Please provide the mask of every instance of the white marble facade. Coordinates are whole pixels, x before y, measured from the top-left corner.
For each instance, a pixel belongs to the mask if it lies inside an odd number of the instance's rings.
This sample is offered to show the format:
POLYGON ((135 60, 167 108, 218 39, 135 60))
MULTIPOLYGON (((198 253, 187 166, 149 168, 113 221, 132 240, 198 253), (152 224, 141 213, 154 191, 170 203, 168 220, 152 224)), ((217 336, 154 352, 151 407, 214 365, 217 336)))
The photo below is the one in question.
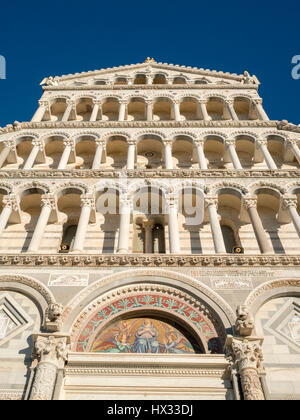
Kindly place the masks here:
POLYGON ((300 285, 300 151, 300 128, 292 124, 270 120, 262 105, 257 76, 233 74, 157 62, 149 58, 143 63, 43 79, 43 93, 32 121, 10 124, 0 130, 0 399, 164 399, 247 399, 300 399, 299 295, 300 285), (143 316, 168 325, 165 339, 158 333, 161 354, 134 354, 129 324, 143 316), (91 352, 94 341, 119 320, 119 331, 104 351, 91 352), (193 348, 190 355, 176 342, 174 328, 180 330, 193 348), (253 351, 255 366, 240 356, 253 351))

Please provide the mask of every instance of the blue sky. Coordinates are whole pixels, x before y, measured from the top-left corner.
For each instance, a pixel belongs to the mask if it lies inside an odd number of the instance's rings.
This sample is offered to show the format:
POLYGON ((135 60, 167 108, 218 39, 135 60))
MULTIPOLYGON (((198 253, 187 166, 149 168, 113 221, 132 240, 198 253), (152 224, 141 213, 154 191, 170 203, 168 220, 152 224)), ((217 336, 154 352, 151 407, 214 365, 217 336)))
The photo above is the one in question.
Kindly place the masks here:
POLYGON ((0 80, 0 126, 17 121, 29 121, 37 106, 37 102, 42 93, 39 83, 45 76, 66 74, 141 62, 148 56, 154 57, 156 61, 218 70, 241 74, 245 70, 257 76, 262 84, 259 91, 264 100, 264 106, 271 119, 281 120, 286 119, 296 124, 300 123, 299 101, 300 93, 300 80, 294 80, 291 75, 293 66, 291 62, 293 56, 300 55, 299 17, 300 1, 273 2, 269 1, 199 1, 192 0, 188 2, 155 0, 147 1, 61 1, 54 0, 50 2, 12 0, 1 5, 0 54, 5 57, 7 66, 7 80, 0 80))

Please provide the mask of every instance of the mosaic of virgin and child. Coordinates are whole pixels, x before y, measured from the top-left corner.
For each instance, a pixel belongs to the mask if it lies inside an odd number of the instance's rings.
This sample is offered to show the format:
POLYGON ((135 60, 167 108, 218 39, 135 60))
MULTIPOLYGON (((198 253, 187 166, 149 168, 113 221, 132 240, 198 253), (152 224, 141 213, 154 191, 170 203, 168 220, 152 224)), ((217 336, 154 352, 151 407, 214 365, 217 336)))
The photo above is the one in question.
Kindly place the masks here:
POLYGON ((190 354, 195 352, 194 348, 187 338, 179 331, 175 328, 159 320, 136 318, 138 319, 123 320, 115 323, 103 331, 96 339, 91 350, 93 352, 120 353, 149 353, 156 354, 171 353, 175 354, 184 353, 190 354))

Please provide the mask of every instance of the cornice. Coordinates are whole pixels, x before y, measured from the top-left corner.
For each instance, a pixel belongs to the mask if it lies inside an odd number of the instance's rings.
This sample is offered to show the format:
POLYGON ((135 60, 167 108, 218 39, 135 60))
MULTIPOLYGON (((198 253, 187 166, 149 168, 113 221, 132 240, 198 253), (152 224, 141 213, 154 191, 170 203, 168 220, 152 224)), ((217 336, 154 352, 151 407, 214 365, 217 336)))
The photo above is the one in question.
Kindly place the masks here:
POLYGON ((258 85, 252 84, 240 85, 242 84, 212 84, 198 85, 187 84, 157 85, 93 85, 79 86, 67 85, 43 86, 43 91, 81 91, 96 91, 101 90, 105 91, 110 90, 114 91, 125 90, 130 90, 134 91, 141 90, 203 90, 232 90, 236 89, 241 90, 247 90, 251 89, 257 91, 258 89, 258 85))
POLYGON ((220 77, 241 81, 244 76, 233 73, 219 71, 188 66, 181 65, 175 64, 177 65, 172 64, 157 62, 151 62, 147 63, 146 62, 119 66, 84 72, 64 75, 60 76, 56 76, 57 80, 61 81, 81 78, 83 77, 101 75, 117 71, 123 71, 128 70, 139 69, 145 67, 149 67, 159 69, 166 69, 174 71, 183 71, 192 74, 220 77))
POLYGON ((0 170, 0 179, 57 179, 84 179, 88 178, 92 179, 103 178, 118 179, 125 176, 129 179, 176 178, 184 179, 201 178, 234 178, 238 179, 251 178, 300 178, 300 169, 280 170, 271 170, 267 169, 253 170, 243 170, 243 171, 231 169, 217 169, 203 170, 197 169, 187 170, 189 169, 182 170, 178 169, 170 170, 161 169, 161 170, 126 170, 118 171, 110 169, 96 170, 81 169, 69 170, 46 169, 44 170, 0 170))
POLYGON ((277 255, 272 256, 262 255, 251 255, 247 256, 233 255, 226 255, 222 256, 214 255, 180 255, 162 254, 156 255, 150 254, 144 255, 130 254, 122 255, 116 254, 98 255, 92 254, 79 255, 72 254, 30 255, 20 254, 8 255, 0 255, 0 267, 62 267, 145 267, 226 267, 268 267, 285 267, 289 266, 296 267, 300 266, 300 255, 286 256, 277 255))
POLYGON ((3 128, 0 128, 0 134, 16 132, 20 131, 23 129, 42 129, 77 128, 81 129, 94 128, 170 128, 193 128, 191 127, 200 128, 225 128, 229 127, 232 128, 236 127, 237 128, 246 127, 263 128, 276 127, 279 129, 283 129, 278 127, 280 123, 277 121, 264 121, 260 120, 234 121, 230 120, 220 121, 208 121, 200 120, 198 121, 97 121, 93 122, 89 121, 85 122, 81 121, 55 122, 51 121, 39 122, 16 122, 12 125, 10 124, 3 128))

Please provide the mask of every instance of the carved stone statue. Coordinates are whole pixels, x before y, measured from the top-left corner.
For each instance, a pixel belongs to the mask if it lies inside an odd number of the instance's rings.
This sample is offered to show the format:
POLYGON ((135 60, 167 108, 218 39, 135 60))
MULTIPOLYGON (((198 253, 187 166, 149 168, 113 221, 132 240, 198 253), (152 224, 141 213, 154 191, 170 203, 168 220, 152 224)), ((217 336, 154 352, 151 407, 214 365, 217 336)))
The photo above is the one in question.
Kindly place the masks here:
POLYGON ((254 326, 254 320, 252 316, 249 311, 248 307, 245 305, 241 305, 237 307, 236 313, 237 317, 235 327, 236 333, 241 336, 250 336, 252 333, 254 326))
POLYGON ((256 78, 254 76, 250 76, 249 72, 245 70, 243 78, 243 83, 246 84, 256 84, 256 78))
POLYGON ((56 77, 49 76, 48 78, 44 78, 42 82, 39 84, 42 85, 53 86, 57 86, 58 84, 58 78, 56 77))
POLYGON ((50 304, 46 310, 45 315, 45 328, 49 331, 53 332, 58 331, 60 330, 62 321, 61 320, 61 316, 63 312, 64 308, 63 305, 55 302, 54 302, 50 304))

